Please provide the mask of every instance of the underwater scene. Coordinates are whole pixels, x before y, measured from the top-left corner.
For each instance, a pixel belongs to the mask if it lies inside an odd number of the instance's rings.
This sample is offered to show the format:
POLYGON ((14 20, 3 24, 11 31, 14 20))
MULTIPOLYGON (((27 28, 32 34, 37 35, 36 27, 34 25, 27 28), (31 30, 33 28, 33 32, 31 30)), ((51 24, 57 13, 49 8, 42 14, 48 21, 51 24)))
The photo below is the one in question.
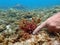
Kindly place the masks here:
POLYGON ((60 45, 60 0, 0 0, 0 45, 60 45))

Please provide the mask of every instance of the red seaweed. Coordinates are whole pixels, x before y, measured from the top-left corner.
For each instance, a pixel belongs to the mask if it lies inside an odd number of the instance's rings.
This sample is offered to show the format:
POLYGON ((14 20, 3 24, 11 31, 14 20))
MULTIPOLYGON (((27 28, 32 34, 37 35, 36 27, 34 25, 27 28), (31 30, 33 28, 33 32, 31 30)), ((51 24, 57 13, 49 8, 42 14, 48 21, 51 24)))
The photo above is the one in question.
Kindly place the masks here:
POLYGON ((40 21, 40 19, 36 19, 32 18, 32 20, 23 19, 20 21, 19 28, 26 32, 31 33, 32 33, 37 26, 37 23, 41 22, 40 21))

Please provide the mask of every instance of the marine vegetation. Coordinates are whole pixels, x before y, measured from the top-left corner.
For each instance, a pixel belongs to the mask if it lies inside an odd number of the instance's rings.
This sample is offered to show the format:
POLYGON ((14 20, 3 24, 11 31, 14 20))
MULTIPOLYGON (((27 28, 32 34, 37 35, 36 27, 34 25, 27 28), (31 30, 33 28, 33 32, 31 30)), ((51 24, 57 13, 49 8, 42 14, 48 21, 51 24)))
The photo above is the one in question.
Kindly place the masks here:
POLYGON ((60 12, 60 6, 56 6, 56 7, 47 8, 43 8, 42 10, 42 8, 30 10, 21 10, 13 8, 8 9, 4 10, 5 9, 0 9, 0 45, 60 45, 60 33, 56 33, 54 34, 47 31, 47 28, 40 29, 42 30, 40 31, 39 31, 37 35, 33 35, 32 33, 37 26, 39 25, 48 18, 54 14, 58 12, 60 12))
POLYGON ((32 33, 37 26, 38 22, 39 24, 41 20, 38 18, 38 19, 34 17, 30 20, 24 19, 21 20, 19 25, 20 29, 21 29, 26 32, 31 33, 32 33))

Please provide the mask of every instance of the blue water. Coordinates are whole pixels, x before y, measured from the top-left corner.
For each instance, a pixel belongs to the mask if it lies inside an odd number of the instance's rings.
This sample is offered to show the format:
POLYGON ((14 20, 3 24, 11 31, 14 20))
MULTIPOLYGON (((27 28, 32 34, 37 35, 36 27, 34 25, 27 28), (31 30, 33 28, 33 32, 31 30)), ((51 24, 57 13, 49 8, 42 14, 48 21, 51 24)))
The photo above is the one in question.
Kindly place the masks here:
POLYGON ((0 0, 0 8, 10 8, 18 4, 25 6, 26 8, 29 7, 27 8, 32 8, 45 7, 49 7, 53 6, 60 5, 60 0, 0 0))

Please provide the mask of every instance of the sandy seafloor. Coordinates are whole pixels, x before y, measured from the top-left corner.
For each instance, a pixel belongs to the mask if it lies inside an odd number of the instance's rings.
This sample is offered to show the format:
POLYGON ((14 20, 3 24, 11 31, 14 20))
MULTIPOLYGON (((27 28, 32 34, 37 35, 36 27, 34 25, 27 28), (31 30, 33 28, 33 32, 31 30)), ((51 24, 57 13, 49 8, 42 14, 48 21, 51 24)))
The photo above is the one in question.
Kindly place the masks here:
MULTIPOLYGON (((18 29, 19 26, 19 22, 21 20, 21 18, 25 18, 29 20, 33 17, 36 17, 41 19, 41 23, 46 20, 46 19, 53 15, 53 14, 55 14, 55 13, 60 12, 60 6, 52 7, 51 8, 44 8, 44 9, 38 8, 38 9, 33 9, 33 10, 25 10, 26 9, 18 10, 18 9, 10 8, 10 9, 6 9, 5 11, 4 9, 0 9, 0 45, 60 45, 60 34, 59 33, 56 33, 56 34, 52 34, 47 31, 44 31, 48 29, 42 29, 42 31, 38 35, 31 35, 31 38, 27 40, 24 41, 14 41, 17 40, 16 38, 17 38, 20 33, 16 33, 17 32, 16 30, 18 29), (36 37, 38 37, 36 38, 36 37), (47 33, 48 32, 48 33, 47 33), (37 39, 38 38, 38 39, 37 39), (56 43, 56 44, 55 44, 56 43)), ((19 40, 20 38, 18 39, 19 40)), ((19 30, 20 31, 20 30, 19 30)))

